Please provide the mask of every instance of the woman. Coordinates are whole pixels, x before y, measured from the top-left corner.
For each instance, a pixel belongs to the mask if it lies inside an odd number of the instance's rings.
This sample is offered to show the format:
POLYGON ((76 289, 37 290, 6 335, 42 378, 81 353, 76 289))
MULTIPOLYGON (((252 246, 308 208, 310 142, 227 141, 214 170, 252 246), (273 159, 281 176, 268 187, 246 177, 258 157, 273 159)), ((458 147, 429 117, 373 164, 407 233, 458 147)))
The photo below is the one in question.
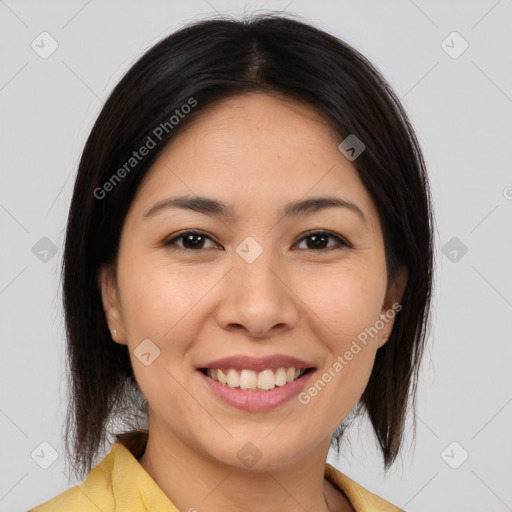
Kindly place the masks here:
POLYGON ((64 298, 72 395, 65 429, 73 472, 86 480, 32 511, 258 511, 399 511, 325 462, 330 445, 338 448, 350 412, 367 412, 388 469, 399 454, 408 405, 413 402, 418 370, 427 331, 432 281, 432 223, 427 176, 419 145, 401 104, 385 80, 365 58, 341 40, 294 19, 267 15, 245 20, 206 20, 187 26, 158 43, 133 66, 115 88, 94 125, 83 152, 70 209, 64 258, 64 298), (109 454, 96 464, 109 435, 116 436, 109 454))

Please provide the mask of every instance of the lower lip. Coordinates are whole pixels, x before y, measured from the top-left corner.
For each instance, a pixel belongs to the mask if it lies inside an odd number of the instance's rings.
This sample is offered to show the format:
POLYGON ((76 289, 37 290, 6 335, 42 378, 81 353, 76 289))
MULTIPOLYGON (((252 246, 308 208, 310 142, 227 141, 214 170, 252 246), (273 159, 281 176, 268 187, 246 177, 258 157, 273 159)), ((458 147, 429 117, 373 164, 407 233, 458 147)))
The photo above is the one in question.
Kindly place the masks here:
POLYGON ((243 390, 236 388, 232 388, 219 382, 214 380, 198 370, 198 372, 202 377, 212 392, 224 402, 238 409, 253 412, 264 411, 276 408, 285 403, 300 393, 310 378, 315 372, 315 370, 311 370, 299 378, 291 382, 267 391, 243 390))

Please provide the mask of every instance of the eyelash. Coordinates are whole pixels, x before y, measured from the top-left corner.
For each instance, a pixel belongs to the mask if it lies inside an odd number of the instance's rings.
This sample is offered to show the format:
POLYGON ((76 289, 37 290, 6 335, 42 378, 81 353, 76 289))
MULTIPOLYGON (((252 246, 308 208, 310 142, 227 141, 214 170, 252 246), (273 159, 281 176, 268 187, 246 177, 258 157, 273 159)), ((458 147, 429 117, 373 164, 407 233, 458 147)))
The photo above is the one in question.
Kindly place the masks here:
MULTIPOLYGON (((307 250, 315 252, 326 252, 335 249, 352 248, 352 245, 341 237, 331 232, 323 230, 318 230, 305 233, 299 240, 297 244, 308 238, 317 235, 323 235, 335 239, 341 247, 331 247, 317 250, 313 249, 300 249, 303 250, 307 250)), ((170 247, 178 240, 190 235, 198 235, 207 238, 216 243, 211 237, 202 231, 192 230, 182 232, 170 239, 163 242, 163 246, 171 248, 173 250, 179 250, 189 252, 198 252, 204 249, 190 249, 178 246, 174 247, 170 247)))

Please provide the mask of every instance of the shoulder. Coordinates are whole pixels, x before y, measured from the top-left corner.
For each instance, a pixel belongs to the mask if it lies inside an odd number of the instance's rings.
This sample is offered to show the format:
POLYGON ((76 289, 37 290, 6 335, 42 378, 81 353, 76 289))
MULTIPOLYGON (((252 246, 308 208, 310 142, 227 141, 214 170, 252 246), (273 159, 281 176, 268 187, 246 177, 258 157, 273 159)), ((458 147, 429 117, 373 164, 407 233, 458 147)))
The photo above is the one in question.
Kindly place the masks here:
POLYGON ((329 481, 346 495, 356 512, 404 512, 403 510, 364 488, 326 462, 325 469, 325 476, 329 481))
POLYGON ((111 477, 111 470, 112 454, 108 454, 99 465, 90 472, 82 483, 71 488, 58 495, 52 499, 29 510, 28 512, 68 512, 72 510, 74 512, 98 512, 99 509, 103 512, 115 512, 115 504, 111 477))
POLYGON ((139 510, 165 510, 169 512, 178 512, 178 510, 139 463, 137 459, 144 440, 147 436, 146 431, 141 431, 119 436, 117 441, 111 449, 110 453, 90 472, 82 483, 60 494, 51 500, 32 509, 28 512, 121 512, 139 510))

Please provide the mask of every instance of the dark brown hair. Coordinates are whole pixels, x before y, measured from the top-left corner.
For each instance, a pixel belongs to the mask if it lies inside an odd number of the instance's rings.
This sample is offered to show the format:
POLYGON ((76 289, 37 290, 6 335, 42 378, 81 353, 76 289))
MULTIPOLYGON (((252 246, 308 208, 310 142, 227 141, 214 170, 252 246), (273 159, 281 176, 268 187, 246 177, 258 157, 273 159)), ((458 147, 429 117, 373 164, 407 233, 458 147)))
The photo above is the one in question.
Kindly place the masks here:
MULTIPOLYGON (((374 368, 360 403, 372 423, 387 469, 399 453, 409 403, 414 403, 419 366, 428 330, 433 268, 433 228, 426 168, 417 139, 400 101, 380 73, 364 56, 342 41, 304 22, 274 14, 239 20, 218 19, 195 22, 170 35, 146 52, 131 68, 112 91, 89 134, 80 162, 68 219, 63 266, 63 296, 67 336, 67 357, 70 382, 68 415, 65 427, 66 446, 74 473, 81 477, 91 470, 109 435, 127 425, 145 428, 147 405, 135 382, 127 347, 113 342, 104 315, 98 283, 98 270, 115 262, 124 219, 143 177, 166 144, 209 106, 227 97, 253 91, 276 93, 308 104, 320 112, 342 139, 353 133, 365 144, 365 151, 352 163, 376 204, 383 228, 388 276, 392 280, 400 266, 407 268, 408 280, 401 302, 404 309, 398 314, 389 340, 377 353, 374 368), (134 151, 146 144, 152 133, 156 146, 127 171, 126 165, 134 151), (169 120, 194 102, 194 107, 175 124, 169 120), (162 127, 156 138, 155 128, 162 127)), ((338 447, 344 424, 332 436, 338 447)))

